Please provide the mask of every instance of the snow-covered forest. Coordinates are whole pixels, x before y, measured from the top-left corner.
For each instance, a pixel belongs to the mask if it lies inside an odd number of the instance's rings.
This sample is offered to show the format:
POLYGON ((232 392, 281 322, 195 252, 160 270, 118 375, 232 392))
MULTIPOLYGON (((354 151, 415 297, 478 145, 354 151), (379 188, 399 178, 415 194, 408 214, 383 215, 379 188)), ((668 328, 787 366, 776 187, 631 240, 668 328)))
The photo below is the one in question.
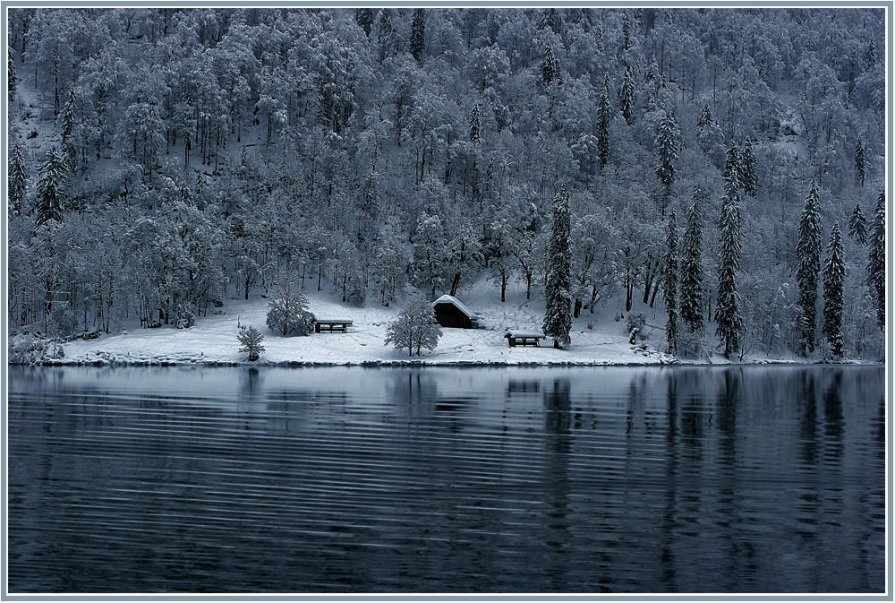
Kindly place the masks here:
POLYGON ((617 316, 645 303, 668 323, 668 351, 686 355, 706 346, 731 356, 759 349, 769 354, 880 359, 882 352, 883 291, 884 41, 883 10, 534 10, 363 9, 237 9, 9 10, 9 318, 11 333, 69 334, 117 331, 125 324, 185 326, 235 299, 258 299, 287 278, 349 304, 400 306, 413 288, 432 298, 488 281, 498 304, 514 286, 551 307, 565 299, 573 315, 617 316), (570 244, 571 272, 560 274, 552 264, 565 256, 562 239, 570 244))

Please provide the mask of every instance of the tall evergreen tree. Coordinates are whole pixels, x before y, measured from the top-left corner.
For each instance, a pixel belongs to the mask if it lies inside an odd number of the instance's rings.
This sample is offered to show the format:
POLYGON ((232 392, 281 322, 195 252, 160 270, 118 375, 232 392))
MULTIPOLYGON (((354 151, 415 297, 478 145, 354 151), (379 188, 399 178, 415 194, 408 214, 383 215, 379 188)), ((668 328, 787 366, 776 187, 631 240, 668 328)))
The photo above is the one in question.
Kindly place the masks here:
POLYGON ((570 197, 563 186, 553 199, 553 223, 547 259, 546 290, 546 310, 543 326, 545 335, 552 337, 556 348, 562 348, 570 344, 570 334, 572 318, 571 272, 572 268, 570 197))
POLYGON ((677 323, 678 312, 677 305, 678 268, 677 259, 677 248, 676 215, 673 209, 669 217, 666 234, 666 248, 664 278, 664 299, 667 315, 666 331, 668 348, 668 353, 674 355, 677 351, 677 336, 678 332, 677 323))
POLYGON ((63 209, 64 189, 67 179, 67 172, 65 158, 54 148, 48 152, 46 160, 41 165, 39 169, 39 178, 37 188, 37 200, 35 208, 36 216, 36 228, 50 221, 55 221, 59 223, 63 222, 63 209))
POLYGON ((543 16, 542 27, 548 28, 553 32, 559 34, 559 18, 557 14, 556 9, 550 8, 545 10, 543 16))
POLYGON ((739 192, 738 163, 736 148, 732 146, 728 151, 727 162, 725 169, 725 193, 722 200, 719 224, 720 233, 719 242, 719 282, 715 318, 717 325, 716 332, 724 345, 724 357, 729 358, 740 349, 740 341, 743 325, 743 321, 739 308, 739 297, 736 279, 740 267, 741 249, 741 218, 739 192))
POLYGON ((691 332, 701 331, 703 327, 703 312, 702 308, 703 294, 702 237, 702 220, 700 206, 702 192, 697 190, 693 197, 693 203, 689 208, 687 214, 687 223, 684 235, 680 273, 680 316, 691 332))
POLYGON ((597 117, 597 127, 598 149, 599 160, 601 171, 608 164, 610 153, 609 129, 611 118, 611 107, 609 97, 609 81, 608 76, 605 76, 603 82, 602 93, 599 105, 597 117))
POLYGON ((481 113, 477 102, 475 103, 470 118, 470 141, 474 143, 479 142, 481 133, 481 113))
POLYGON ((549 87, 556 77, 557 75, 557 68, 554 53, 551 45, 549 43, 545 50, 545 54, 542 66, 542 81, 545 88, 549 87))
POLYGON ((14 100, 16 90, 17 78, 15 70, 12 45, 8 49, 8 99, 10 103, 14 100))
POLYGON ((819 195, 816 182, 812 182, 799 223, 799 236, 797 248, 797 257, 798 261, 797 278, 799 289, 799 304, 801 312, 799 321, 800 339, 800 353, 806 355, 814 350, 816 323, 816 307, 818 280, 820 271, 821 239, 819 195))
POLYGON ((623 79, 619 94, 619 109, 627 124, 632 123, 633 117, 633 111, 635 99, 635 90, 633 74, 630 65, 626 65, 623 79))
POLYGON ((9 208, 13 216, 18 216, 22 214, 27 190, 27 175, 24 158, 19 144, 15 143, 13 147, 12 159, 10 167, 10 176, 8 186, 9 204, 9 208))
POLYGON ((659 164, 656 169, 656 173, 664 187, 668 188, 673 184, 675 177, 674 161, 678 158, 680 132, 676 121, 670 112, 665 111, 665 115, 657 127, 654 140, 658 151, 659 159, 659 164))
POLYGON ((631 32, 632 26, 629 11, 624 11, 623 15, 622 26, 623 47, 623 51, 627 52, 632 46, 632 37, 631 32))
POLYGON ((865 178, 865 153, 862 141, 859 137, 855 149, 855 172, 856 180, 863 189, 865 178))
POLYGON ((74 170, 77 154, 74 143, 73 138, 75 123, 75 92, 74 87, 70 87, 58 117, 61 128, 61 133, 62 153, 66 160, 68 168, 70 172, 74 170))
POLYGON ((867 222, 859 204, 856 205, 848 221, 848 234, 853 240, 860 244, 866 244, 867 238, 867 222))
POLYGON ((357 8, 355 11, 355 19, 358 25, 361 27, 368 38, 370 37, 375 17, 375 13, 374 9, 368 8, 357 8))
POLYGON ((697 124, 698 127, 703 128, 715 122, 711 110, 710 105, 706 103, 698 119, 697 124))
POLYGON ((411 54, 418 63, 422 62, 425 45, 425 30, 426 14, 424 9, 418 8, 414 10, 411 28, 410 47, 411 54))
POLYGON ((750 197, 755 197, 757 186, 757 179, 755 158, 753 152, 751 138, 747 137, 743 145, 742 151, 740 155, 741 175, 741 181, 744 194, 750 197))
POLYGON ((382 61, 391 56, 394 50, 394 35, 390 9, 382 8, 379 14, 379 18, 377 39, 379 47, 379 60, 382 61))
POLYGON ((844 253, 840 229, 838 223, 833 228, 827 251, 827 256, 823 271, 824 308, 823 313, 823 332, 830 345, 833 356, 840 357, 844 354, 842 329, 843 315, 843 297, 845 270, 844 253))
POLYGON ((881 329, 885 329, 885 280, 886 276, 885 253, 885 200, 884 193, 880 193, 870 228, 869 254, 867 268, 867 282, 870 288, 872 298, 876 306, 877 320, 881 329))

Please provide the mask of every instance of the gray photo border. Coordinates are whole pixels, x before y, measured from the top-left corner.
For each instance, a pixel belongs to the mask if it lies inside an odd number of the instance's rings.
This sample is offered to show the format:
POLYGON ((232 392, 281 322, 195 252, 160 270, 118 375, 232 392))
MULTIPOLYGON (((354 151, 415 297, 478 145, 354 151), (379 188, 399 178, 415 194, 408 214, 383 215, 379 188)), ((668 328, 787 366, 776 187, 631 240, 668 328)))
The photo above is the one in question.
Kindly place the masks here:
MULTIPOLYGON (((883 9, 885 25, 885 73, 886 79, 885 140, 886 153, 884 179, 887 202, 886 251, 886 413, 886 511, 885 561, 887 570, 885 592, 876 594, 697 594, 529 594, 320 594, 213 594, 191 595, 187 593, 161 594, 71 594, 10 594, 8 590, 8 404, 9 384, 7 363, 0 375, 0 422, 2 426, 0 454, 0 537, 0 601, 281 601, 285 600, 354 601, 422 600, 429 601, 577 601, 594 599, 640 601, 893 601, 893 439, 893 367, 891 361, 893 350, 893 269, 892 256, 893 218, 892 214, 893 172, 893 92, 892 85, 894 0, 831 1, 827 0, 756 0, 752 1, 724 0, 661 1, 657 0, 578 0, 554 2, 526 0, 374 0, 370 1, 332 0, 272 0, 256 2, 249 0, 122 0, 118 1, 88 0, 0 0, 0 24, 4 33, 8 33, 8 10, 16 8, 222 8, 251 6, 255 8, 352 8, 362 7, 407 8, 712 8, 720 9, 769 8, 841 9, 856 8, 883 9)), ((7 63, 0 60, 2 81, 0 112, 2 116, 2 170, 4 219, 0 223, 1 257, 0 310, 5 318, 8 312, 8 258, 7 189, 9 131, 8 118, 7 63)), ((8 348, 8 323, 5 319, 0 324, 1 356, 5 361, 8 348)), ((8 45, 7 35, 3 35, 0 49, 6 56, 8 45)))

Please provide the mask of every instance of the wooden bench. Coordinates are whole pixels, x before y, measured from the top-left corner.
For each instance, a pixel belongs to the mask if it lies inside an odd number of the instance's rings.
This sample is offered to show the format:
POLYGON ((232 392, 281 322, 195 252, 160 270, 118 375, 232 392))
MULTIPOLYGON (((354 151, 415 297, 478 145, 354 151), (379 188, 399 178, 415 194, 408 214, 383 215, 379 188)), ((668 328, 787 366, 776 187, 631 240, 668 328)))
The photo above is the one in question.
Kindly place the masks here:
POLYGON ((315 332, 320 333, 325 330, 332 332, 338 331, 341 332, 346 332, 348 327, 353 325, 353 320, 333 319, 319 319, 315 321, 315 332))
POLYGON ((506 332, 505 337, 508 341, 509 347, 522 346, 530 345, 540 347, 540 340, 545 338, 544 334, 533 333, 506 332))

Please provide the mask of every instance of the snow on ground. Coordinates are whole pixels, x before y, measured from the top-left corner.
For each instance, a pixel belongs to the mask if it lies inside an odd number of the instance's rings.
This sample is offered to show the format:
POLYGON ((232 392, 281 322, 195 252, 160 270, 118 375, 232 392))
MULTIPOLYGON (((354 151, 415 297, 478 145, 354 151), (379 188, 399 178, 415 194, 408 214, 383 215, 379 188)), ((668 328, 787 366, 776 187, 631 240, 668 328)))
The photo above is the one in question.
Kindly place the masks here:
POLYGON ((266 328, 267 301, 263 299, 249 301, 231 300, 217 314, 199 319, 193 328, 181 330, 170 327, 154 329, 136 329, 91 340, 75 340, 64 345, 65 363, 130 364, 224 364, 245 362, 244 355, 238 353, 237 324, 257 326, 265 335, 265 352, 258 364, 392 364, 409 363, 434 365, 455 364, 665 364, 675 360, 651 348, 646 350, 628 343, 624 323, 611 320, 586 327, 595 317, 586 312, 573 326, 571 348, 564 350, 554 349, 548 338, 542 347, 509 347, 503 334, 509 329, 540 332, 544 309, 542 300, 525 301, 524 291, 513 291, 505 303, 500 303, 492 286, 482 283, 464 294, 462 289, 458 297, 480 316, 481 330, 445 329, 436 350, 412 358, 384 344, 386 326, 399 312, 400 307, 384 308, 372 301, 363 307, 339 303, 327 295, 309 294, 310 308, 317 318, 347 318, 355 321, 347 333, 322 333, 304 337, 281 337, 266 328))

